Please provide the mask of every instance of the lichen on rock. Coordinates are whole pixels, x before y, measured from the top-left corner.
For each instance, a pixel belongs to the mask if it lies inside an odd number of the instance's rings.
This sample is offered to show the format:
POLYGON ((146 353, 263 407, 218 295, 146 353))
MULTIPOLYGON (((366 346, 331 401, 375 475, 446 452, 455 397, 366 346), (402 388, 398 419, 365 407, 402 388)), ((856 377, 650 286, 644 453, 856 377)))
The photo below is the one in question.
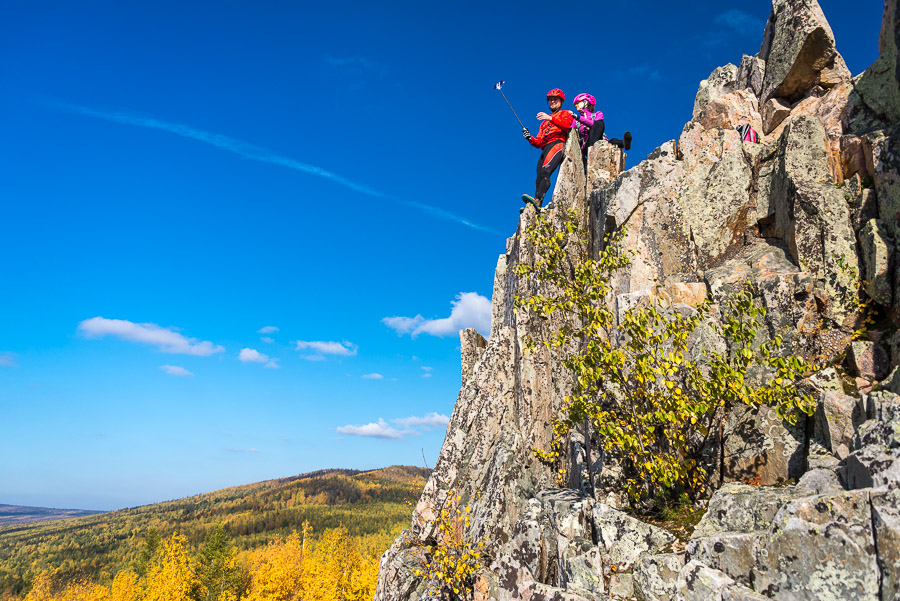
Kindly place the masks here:
MULTIPOLYGON (((474 582, 475 600, 602 599, 633 593, 638 599, 896 599, 900 591, 900 396, 900 334, 896 333, 900 308, 900 83, 897 78, 897 44, 900 34, 896 0, 886 1, 878 62, 853 79, 836 48, 832 32, 816 0, 774 0, 759 54, 716 69, 699 87, 690 119, 680 135, 625 172, 626 155, 604 141, 591 148, 586 172, 573 135, 545 216, 560 229, 566 212, 577 214, 589 235, 569 242, 596 255, 608 233, 629 224, 622 244, 633 253, 633 262, 613 278, 612 310, 621 317, 625 308, 656 297, 684 312, 708 299, 713 321, 724 302, 749 281, 759 304, 767 310, 756 345, 781 338, 780 354, 800 354, 828 368, 804 381, 817 400, 817 413, 793 427, 768 408, 729 407, 703 452, 710 469, 708 509, 684 548, 672 534, 627 512, 619 459, 602 449, 596 432, 582 429, 560 444, 557 467, 535 456, 534 449, 549 450, 555 438, 552 425, 572 391, 573 377, 562 363, 570 348, 548 349, 541 345, 567 324, 563 318, 516 311, 516 299, 546 292, 538 280, 517 276, 516 265, 533 263, 541 254, 524 235, 536 216, 526 209, 496 266, 490 332, 487 341, 474 331, 461 332, 462 385, 438 460, 413 515, 411 527, 382 557, 376 601, 420 600, 426 585, 417 572, 438 542, 436 518, 454 493, 472 505, 471 519, 462 536, 485 543, 485 561, 474 582), (857 342, 865 301, 882 312, 878 331, 857 342), (734 128, 748 122, 761 133, 760 144, 743 143, 734 128)), ((692 353, 731 351, 710 332, 692 339, 692 353)))

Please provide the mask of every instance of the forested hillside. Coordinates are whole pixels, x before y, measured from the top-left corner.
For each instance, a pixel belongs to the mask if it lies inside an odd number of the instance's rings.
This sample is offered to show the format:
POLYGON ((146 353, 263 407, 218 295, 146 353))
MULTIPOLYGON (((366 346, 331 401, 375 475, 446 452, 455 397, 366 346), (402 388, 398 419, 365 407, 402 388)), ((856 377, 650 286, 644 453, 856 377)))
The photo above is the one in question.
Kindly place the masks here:
MULTIPOLYGON (((0 597, 14 599, 25 595, 36 581, 45 588, 64 588, 67 582, 110 586, 116 575, 132 569, 135 576, 148 576, 154 554, 180 547, 185 554, 199 553, 212 532, 218 534, 218 547, 233 549, 235 562, 241 552, 262 548, 257 556, 244 552, 244 580, 250 576, 250 563, 281 545, 282 552, 289 552, 292 532, 299 532, 298 545, 328 539, 332 548, 343 544, 345 556, 362 553, 377 573, 377 557, 409 521, 413 504, 421 493, 429 471, 413 467, 394 467, 373 471, 330 470, 225 489, 193 497, 73 519, 0 527, 0 597)), ((52 595, 40 596, 36 589, 30 598, 51 599, 52 595)))

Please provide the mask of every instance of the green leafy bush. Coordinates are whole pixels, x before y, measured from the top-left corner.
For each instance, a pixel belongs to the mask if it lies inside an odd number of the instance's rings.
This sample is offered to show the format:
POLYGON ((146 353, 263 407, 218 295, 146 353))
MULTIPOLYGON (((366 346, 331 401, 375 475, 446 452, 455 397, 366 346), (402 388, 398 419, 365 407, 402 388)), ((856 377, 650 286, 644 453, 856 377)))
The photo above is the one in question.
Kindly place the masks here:
MULTIPOLYGON (((720 322, 709 318, 713 307, 708 300, 691 310, 678 310, 653 295, 646 304, 625 310, 618 321, 611 308, 613 301, 612 276, 629 265, 631 255, 622 248, 624 227, 607 236, 596 258, 589 258, 585 241, 589 239, 575 214, 564 215, 563 228, 555 228, 548 217, 540 214, 526 232, 527 240, 536 248, 534 264, 521 263, 515 267, 518 278, 535 278, 542 293, 516 298, 516 308, 544 318, 557 313, 567 318, 551 338, 540 342, 550 349, 564 349, 564 364, 574 376, 574 386, 554 427, 557 440, 552 451, 536 451, 540 458, 555 460, 559 458, 559 439, 575 426, 588 419, 608 452, 623 461, 628 495, 636 502, 653 495, 659 487, 682 487, 693 496, 703 488, 707 472, 700 460, 709 438, 728 405, 770 405, 789 423, 795 424, 800 413, 811 414, 815 406, 813 398, 796 390, 796 382, 812 368, 799 356, 778 356, 780 336, 758 345, 759 320, 765 316, 766 309, 757 305, 749 284, 721 307, 720 322), (727 352, 689 348, 689 340, 702 327, 712 331, 727 342, 727 352), (747 371, 760 366, 770 375, 763 384, 752 384, 747 371)), ((532 352, 538 343, 531 339, 528 343, 532 352)))

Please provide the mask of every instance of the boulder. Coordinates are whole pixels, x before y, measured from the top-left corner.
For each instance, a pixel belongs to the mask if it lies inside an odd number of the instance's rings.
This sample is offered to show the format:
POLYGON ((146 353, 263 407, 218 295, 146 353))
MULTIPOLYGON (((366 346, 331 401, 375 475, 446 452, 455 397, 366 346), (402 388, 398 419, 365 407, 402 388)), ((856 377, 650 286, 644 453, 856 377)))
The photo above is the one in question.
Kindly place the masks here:
MULTIPOLYGON (((707 575, 715 582, 743 585, 768 598, 788 600, 799 599, 817 600, 870 599, 879 591, 878 555, 873 528, 879 527, 871 518, 868 491, 845 491, 835 484, 834 475, 818 469, 818 474, 795 487, 773 489, 728 485, 714 495, 708 512, 696 529, 686 550, 687 565, 702 566, 717 573, 707 575)), ((893 535, 893 507, 887 499, 882 505, 885 511, 886 537, 893 535)), ((881 562, 893 565, 894 559, 891 555, 881 562)), ((701 583, 711 598, 719 598, 701 583)))
POLYGON ((774 519, 768 533, 762 538, 758 547, 757 562, 752 575, 754 589, 772 599, 782 601, 860 601, 878 598, 879 578, 868 491, 849 491, 833 495, 821 495, 797 499, 785 505, 774 519))
POLYGON ((870 219, 860 232, 859 238, 862 262, 864 269, 865 290, 869 297, 876 302, 886 307, 890 307, 892 298, 893 252, 893 245, 888 237, 886 225, 875 219, 870 219))
MULTIPOLYGON (((555 545, 548 546, 544 538, 544 533, 549 530, 549 524, 542 511, 542 503, 537 499, 529 499, 518 519, 511 534, 512 543, 510 547, 510 553, 500 561, 497 571, 504 574, 517 574, 525 571, 533 577, 539 579, 548 572, 548 567, 551 561, 555 561, 556 549, 555 545)), ((554 543, 555 539, 548 542, 554 543)))
POLYGON ((808 495, 808 492, 794 487, 774 488, 753 486, 737 483, 725 483, 711 498, 706 512, 692 534, 692 539, 707 537, 727 532, 734 533, 756 533, 767 529, 782 506, 793 499, 808 495))
POLYGON ((803 391, 816 396, 828 391, 843 392, 843 387, 840 379, 834 367, 827 367, 816 372, 807 378, 801 380, 800 385, 803 391))
POLYGON ((897 75, 897 58, 898 46, 897 42, 898 20, 898 14, 895 0, 886 0, 879 41, 879 58, 862 74, 856 80, 856 92, 867 107, 880 119, 891 125, 900 121, 900 88, 897 75))
POLYGON ((859 177, 867 175, 865 154, 862 140, 860 137, 852 135, 846 135, 841 137, 840 141, 841 163, 841 170, 845 180, 856 176, 856 184, 857 190, 861 187, 859 181, 859 177))
POLYGON ((830 87, 841 81, 850 80, 850 73, 836 48, 833 33, 818 3, 814 0, 774 0, 767 28, 770 40, 768 48, 762 54, 766 61, 766 70, 762 88, 761 101, 765 102, 772 97, 786 98, 790 103, 800 98, 814 86, 830 87))
POLYGON ((463 385, 472 374, 486 347, 487 342, 482 335, 472 328, 468 328, 460 331, 461 367, 462 380, 463 385))
POLYGON ((756 345, 767 341, 780 332, 791 331, 795 344, 813 348, 830 344, 834 334, 816 331, 815 326, 821 319, 821 308, 813 293, 815 282, 811 274, 799 270, 782 247, 773 240, 763 241, 750 239, 749 244, 738 251, 734 257, 718 267, 704 271, 703 276, 709 288, 711 300, 722 307, 731 297, 741 291, 748 282, 753 286, 758 304, 766 308, 765 326, 759 329, 756 345))
POLYGON ((872 176, 878 205, 878 218, 886 227, 887 234, 895 241, 900 240, 900 125, 888 130, 882 130, 866 134, 862 138, 868 173, 872 176))
MULTIPOLYGON (((850 82, 842 82, 827 90, 817 88, 812 92, 819 92, 805 98, 791 105, 790 114, 777 125, 767 132, 766 141, 779 137, 787 125, 795 118, 803 116, 814 117, 821 121, 827 134, 831 140, 837 141, 843 136, 846 119, 846 110, 853 88, 850 82)), ((839 183, 843 178, 835 175, 834 182, 839 183)), ((785 104, 782 98, 781 103, 785 104)))
POLYGON ((668 554, 643 555, 634 567, 633 576, 634 595, 641 601, 668 601, 674 597, 677 591, 677 582, 679 574, 685 563, 685 559, 683 554, 666 553, 668 554))
MULTIPOLYGON (((583 594, 590 599, 595 593, 601 593, 605 590, 603 560, 599 550, 587 539, 581 539, 572 542, 561 555, 558 578, 559 586, 567 591, 583 594)), ((615 593, 610 586, 610 594, 615 593)))
POLYGON ((813 417, 814 429, 814 437, 828 450, 841 460, 848 456, 856 428, 863 422, 865 417, 862 405, 859 399, 836 392, 829 391, 824 393, 818 398, 816 412, 813 417))
POLYGON ((896 487, 900 480, 900 411, 900 396, 890 392, 880 391, 871 393, 867 400, 867 421, 860 425, 853 439, 851 454, 842 461, 838 474, 843 485, 849 489, 860 489, 872 487, 896 487))
MULTIPOLYGON (((591 205, 592 243, 594 249, 602 249, 606 233, 627 223, 627 232, 622 244, 635 251, 630 265, 615 275, 612 283, 616 294, 647 290, 677 275, 681 281, 695 281, 696 261, 690 238, 690 231, 685 221, 686 210, 676 192, 682 184, 686 168, 685 162, 677 159, 678 153, 675 142, 667 142, 655 151, 644 161, 609 184, 593 190, 590 196, 591 205)), ((713 153, 722 146, 710 143, 709 152, 713 153)))
POLYGON ((424 547, 412 543, 414 538, 409 530, 405 530, 394 542, 390 548, 382 555, 379 566, 377 587, 383 599, 414 599, 413 595, 423 579, 418 574, 426 562, 426 551, 424 547))
POLYGON ((594 506, 593 519, 598 545, 611 565, 615 565, 618 572, 630 571, 640 556, 659 553, 676 540, 674 536, 667 531, 643 522, 623 512, 601 503, 594 506))
POLYGON ((738 68, 734 65, 730 63, 724 66, 716 68, 707 79, 701 81, 695 99, 692 116, 695 120, 704 109, 709 102, 720 96, 734 91, 737 82, 738 68))
POLYGON ((830 146, 822 122, 816 118, 804 116, 792 119, 779 141, 775 167, 766 193, 774 205, 773 235, 782 238, 786 244, 792 258, 801 269, 816 275, 825 293, 823 298, 827 303, 826 312, 839 326, 856 314, 855 299, 858 269, 855 237, 851 227, 849 207, 840 189, 832 184, 829 163, 830 146))
POLYGON ((624 598, 628 599, 633 598, 634 592, 634 587, 633 574, 630 573, 612 574, 609 579, 609 594, 615 598, 624 598))
POLYGON ((614 180, 625 170, 625 157, 624 151, 602 140, 597 142, 589 149, 586 179, 587 190, 593 190, 614 180))
POLYGON ((611 601, 611 597, 599 593, 595 593, 584 596, 580 594, 560 588, 537 582, 532 582, 524 581, 517 589, 516 596, 510 598, 519 601, 611 601))
POLYGON ((749 191, 752 185, 752 172, 741 148, 739 133, 731 129, 724 130, 713 129, 726 145, 721 151, 720 159, 707 165, 702 163, 688 173, 680 201, 684 208, 683 218, 700 259, 700 267, 704 269, 719 264, 742 245, 745 233, 750 223, 751 208, 749 191))
POLYGON ((763 80, 765 75, 765 61, 758 56, 743 55, 738 68, 735 89, 748 89, 758 98, 762 91, 763 80))
POLYGON ((900 490, 895 488, 884 492, 875 492, 871 493, 872 520, 877 548, 878 563, 881 579, 881 601, 894 600, 900 598, 900 490))
POLYGON ((488 340, 494 340, 499 338, 502 329, 513 323, 514 311, 514 305, 512 301, 511 278, 507 278, 507 255, 499 255, 495 270, 491 308, 491 332, 488 340))
POLYGON ((723 451, 724 479, 728 481, 750 481, 763 485, 771 485, 801 476, 807 469, 805 452, 806 436, 804 415, 797 426, 791 425, 780 418, 773 407, 767 406, 752 407, 738 406, 730 408, 726 418, 723 451))
POLYGON ((685 557, 687 561, 698 561, 711 568, 721 571, 737 582, 748 587, 752 586, 751 575, 756 562, 756 548, 761 537, 762 533, 740 533, 727 532, 700 538, 692 538, 687 547, 685 557))
POLYGON ((777 98, 770 98, 764 103, 762 111, 762 120, 763 124, 762 133, 768 134, 780 125, 791 113, 791 107, 777 98))
POLYGON ((565 156, 559 170, 552 196, 551 202, 556 199, 561 199, 566 206, 580 208, 585 205, 586 181, 579 134, 576 129, 572 128, 569 133, 564 149, 565 156))
POLYGON ((851 343, 847 359, 849 368, 860 377, 870 380, 879 380, 887 376, 889 365, 889 358, 887 353, 881 345, 871 341, 858 340, 851 343))
POLYGON ((800 491, 807 491, 810 495, 831 494, 838 493, 844 490, 840 483, 838 476, 833 470, 827 469, 812 469, 804 474, 797 483, 796 488, 800 491))
POLYGON ((900 394, 900 366, 895 366, 881 384, 882 389, 895 394, 900 394))
POLYGON ((677 583, 677 595, 673 598, 677 601, 763 601, 768 598, 760 595, 736 582, 723 572, 709 567, 697 561, 689 561, 681 571, 677 583))
POLYGON ((759 112, 758 99, 749 90, 739 89, 733 92, 727 93, 710 100, 704 107, 696 121, 705 128, 734 129, 739 126, 748 123, 758 132, 762 130, 763 120, 759 112))

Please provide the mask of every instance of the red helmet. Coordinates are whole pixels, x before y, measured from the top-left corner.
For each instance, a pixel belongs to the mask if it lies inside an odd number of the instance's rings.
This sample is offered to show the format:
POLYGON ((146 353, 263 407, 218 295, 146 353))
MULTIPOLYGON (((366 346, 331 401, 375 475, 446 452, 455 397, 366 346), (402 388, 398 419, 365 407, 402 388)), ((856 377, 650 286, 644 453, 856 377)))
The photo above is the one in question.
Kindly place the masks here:
POLYGON ((558 97, 561 101, 565 101, 565 93, 560 89, 556 88, 551 90, 547 94, 547 98, 548 102, 551 97, 558 97))

